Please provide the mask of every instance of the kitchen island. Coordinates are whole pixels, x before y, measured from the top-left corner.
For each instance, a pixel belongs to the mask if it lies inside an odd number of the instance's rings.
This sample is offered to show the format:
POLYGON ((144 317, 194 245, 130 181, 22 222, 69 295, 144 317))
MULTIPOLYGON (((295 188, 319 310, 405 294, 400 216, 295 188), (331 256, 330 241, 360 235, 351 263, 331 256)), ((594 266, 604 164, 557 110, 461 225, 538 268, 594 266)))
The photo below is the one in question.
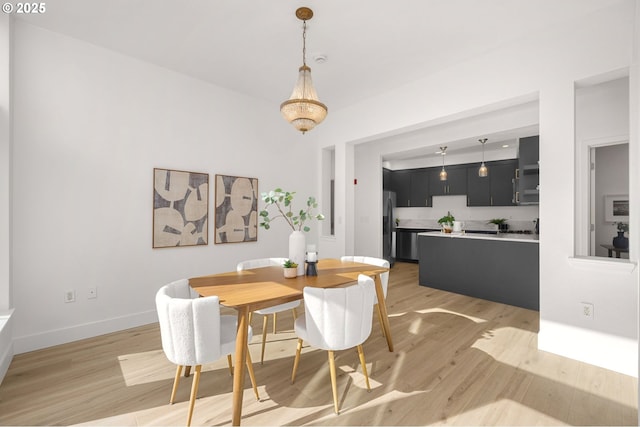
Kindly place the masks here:
POLYGON ((483 234, 427 232, 418 234, 419 276, 419 284, 421 285, 539 311, 539 253, 538 234, 483 234))

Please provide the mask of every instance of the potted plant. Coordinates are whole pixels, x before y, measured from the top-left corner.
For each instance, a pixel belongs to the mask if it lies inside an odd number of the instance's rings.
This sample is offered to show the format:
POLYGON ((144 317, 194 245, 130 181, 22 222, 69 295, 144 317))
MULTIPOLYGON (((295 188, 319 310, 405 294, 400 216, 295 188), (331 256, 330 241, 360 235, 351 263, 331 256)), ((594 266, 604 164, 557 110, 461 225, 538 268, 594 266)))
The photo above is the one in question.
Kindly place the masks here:
POLYGON ((448 211, 446 215, 440 218, 437 222, 442 226, 442 230, 446 233, 452 233, 453 223, 455 221, 455 217, 448 211))
POLYGON ((508 224, 506 223, 507 219, 503 218, 495 218, 488 221, 488 223, 497 225, 498 226, 498 230, 503 232, 504 231, 508 230, 508 224))
POLYGON ((297 275, 297 270, 298 264, 293 261, 289 259, 288 259, 283 263, 284 277, 287 278, 295 278, 297 275))
POLYGON ((614 224, 617 228, 617 237, 613 237, 613 246, 620 249, 627 249, 629 245, 628 237, 624 237, 624 233, 629 231, 629 224, 622 222, 615 222, 614 224))
POLYGON ((318 205, 314 197, 308 197, 305 208, 295 211, 292 204, 295 192, 286 192, 279 188, 268 192, 261 193, 261 197, 265 204, 264 209, 260 211, 260 226, 267 230, 270 228, 270 222, 278 218, 283 218, 292 230, 289 239, 289 258, 298 265, 298 275, 304 275, 304 266, 306 247, 306 239, 304 233, 309 231, 311 228, 304 223, 314 219, 323 221, 324 217, 321 213, 313 214, 318 205), (270 217, 269 210, 274 208, 276 212, 270 217))

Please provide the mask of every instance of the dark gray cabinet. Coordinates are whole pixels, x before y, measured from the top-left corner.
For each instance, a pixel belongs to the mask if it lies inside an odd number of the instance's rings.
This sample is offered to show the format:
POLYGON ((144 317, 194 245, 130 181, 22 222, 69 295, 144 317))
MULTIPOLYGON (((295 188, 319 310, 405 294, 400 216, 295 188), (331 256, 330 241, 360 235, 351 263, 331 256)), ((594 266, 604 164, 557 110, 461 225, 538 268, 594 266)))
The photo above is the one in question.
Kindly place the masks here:
POLYGON ((439 177, 442 167, 429 168, 429 196, 452 195, 465 195, 467 192, 467 165, 453 165, 445 168, 447 172, 447 181, 441 181, 439 177))
POLYGON ((388 169, 384 168, 383 169, 383 190, 387 190, 392 191, 391 188, 391 175, 392 171, 388 169))
POLYGON ((518 159, 505 160, 486 162, 489 172, 488 177, 478 177, 478 171, 480 163, 453 165, 445 167, 448 176, 446 181, 440 181, 439 176, 442 167, 434 167, 393 171, 389 171, 388 181, 390 190, 396 192, 397 207, 432 207, 432 196, 457 195, 467 195, 467 206, 514 206, 516 203, 514 191, 514 181, 519 164, 518 159))
POLYGON ((411 192, 411 179, 410 170, 400 170, 396 171, 392 171, 390 175, 390 189, 396 193, 396 207, 410 207, 409 203, 411 192))
POLYGON ((516 194, 516 202, 521 205, 539 205, 539 136, 533 136, 519 139, 519 163, 517 184, 518 188, 516 194))
POLYGON ((413 170, 411 174, 411 183, 410 206, 413 207, 430 207, 431 205, 429 195, 429 173, 428 169, 419 169, 417 170, 413 170))
POLYGON ((489 176, 485 177, 478 177, 478 170, 480 166, 480 163, 468 165, 467 174, 467 206, 491 206, 491 177, 493 170, 490 163, 486 164, 489 171, 489 176))
POLYGON ((477 163, 468 165, 467 170, 467 206, 511 206, 515 205, 514 194, 514 185, 513 181, 518 164, 518 159, 505 160, 488 162, 485 163, 488 170, 488 176, 484 177, 478 177, 478 170, 481 164, 477 163))
POLYGON ((390 190, 396 192, 396 207, 424 207, 431 206, 429 198, 429 175, 427 167, 426 168, 416 169, 392 171, 390 175, 390 190))
POLYGON ((518 160, 515 159, 501 161, 491 162, 491 167, 489 170, 489 174, 491 185, 491 206, 515 206, 514 182, 516 171, 518 167, 518 160))

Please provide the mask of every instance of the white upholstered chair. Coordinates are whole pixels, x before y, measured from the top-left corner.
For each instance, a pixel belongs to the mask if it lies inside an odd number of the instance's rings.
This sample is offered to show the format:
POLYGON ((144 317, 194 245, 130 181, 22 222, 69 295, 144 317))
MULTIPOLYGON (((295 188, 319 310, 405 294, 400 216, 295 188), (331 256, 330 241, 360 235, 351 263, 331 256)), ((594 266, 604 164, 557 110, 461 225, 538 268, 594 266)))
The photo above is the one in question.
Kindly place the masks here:
MULTIPOLYGON (((365 256, 342 256, 341 259, 343 261, 350 261, 374 265, 380 267, 390 268, 390 264, 387 260, 373 257, 365 256)), ((380 278, 383 292, 385 299, 387 295, 389 278, 389 271, 384 273, 380 274, 380 278)), ((382 315, 378 303, 377 296, 375 296, 374 301, 376 307, 376 311, 381 325, 382 325, 382 315)), ((384 328, 382 328, 382 332, 384 336, 384 328)))
MULTIPOLYGON (((275 335, 276 331, 277 313, 292 309, 294 319, 298 316, 295 309, 300 305, 300 301, 293 301, 254 311, 256 313, 264 316, 263 319, 262 342, 260 363, 263 364, 265 348, 268 320, 268 315, 273 314, 273 332, 275 335)), ((287 258, 275 258, 268 258, 256 259, 239 262, 237 265, 237 271, 241 271, 251 269, 270 266, 282 266, 287 259, 287 258)), ((249 324, 251 321, 253 311, 250 315, 249 324)))
POLYGON ((335 414, 339 413, 334 355, 334 351, 357 347, 357 348, 368 391, 370 387, 362 344, 371 334, 373 303, 375 292, 373 279, 364 275, 359 275, 358 284, 340 288, 323 288, 305 287, 303 291, 305 308, 305 315, 296 319, 294 327, 298 340, 291 380, 294 383, 303 341, 307 341, 311 346, 328 351, 328 356, 335 414))
MULTIPOLYGON (((220 316, 219 297, 214 296, 199 298, 189 285, 187 278, 163 286, 156 294, 156 307, 158 313, 163 351, 168 359, 177 366, 170 402, 174 402, 175 397, 183 367, 196 366, 192 386, 186 426, 190 426, 199 383, 202 365, 213 362, 226 355, 231 364, 231 354, 235 353, 237 321, 236 316, 220 316)), ((248 349, 246 362, 256 398, 259 399, 253 370, 248 349)), ((253 332, 249 326, 249 341, 253 332)))

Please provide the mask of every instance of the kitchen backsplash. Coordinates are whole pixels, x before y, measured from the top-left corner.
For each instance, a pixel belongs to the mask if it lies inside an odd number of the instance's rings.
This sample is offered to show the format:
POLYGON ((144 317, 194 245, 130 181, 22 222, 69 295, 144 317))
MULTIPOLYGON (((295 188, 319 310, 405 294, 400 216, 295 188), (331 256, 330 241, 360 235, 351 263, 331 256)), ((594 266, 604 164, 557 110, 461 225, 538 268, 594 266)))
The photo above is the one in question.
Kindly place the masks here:
POLYGON ((483 229, 491 230, 496 228, 494 224, 488 224, 489 220, 496 218, 506 218, 510 230, 535 230, 534 220, 538 217, 538 206, 488 207, 466 207, 466 196, 433 196, 433 207, 427 208, 395 208, 394 216, 399 219, 399 226, 410 228, 439 228, 438 219, 450 212, 457 220, 465 222, 466 228, 483 229))

